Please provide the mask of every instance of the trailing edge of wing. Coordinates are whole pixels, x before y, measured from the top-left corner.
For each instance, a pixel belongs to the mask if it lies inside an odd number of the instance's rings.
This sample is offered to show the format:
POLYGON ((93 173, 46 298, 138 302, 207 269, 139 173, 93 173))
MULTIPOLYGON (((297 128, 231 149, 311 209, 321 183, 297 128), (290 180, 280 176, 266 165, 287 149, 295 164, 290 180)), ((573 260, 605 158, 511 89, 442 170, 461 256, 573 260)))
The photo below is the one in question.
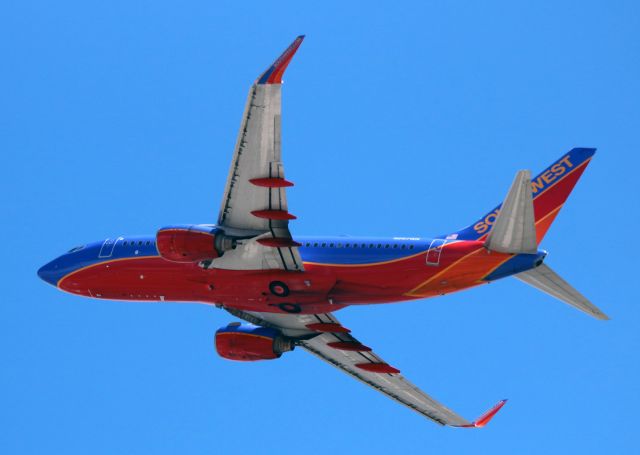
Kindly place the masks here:
POLYGON ((321 359, 388 397, 441 425, 465 428, 479 428, 485 426, 504 404, 506 400, 502 401, 475 421, 470 422, 429 396, 401 375, 398 370, 387 363, 369 348, 351 335, 349 330, 343 327, 332 313, 317 314, 283 314, 247 312, 231 308, 225 308, 229 313, 255 324, 280 329, 285 336, 296 338, 299 346, 321 359))
POLYGON ((608 320, 609 318, 604 313, 545 264, 543 264, 536 268, 514 275, 518 279, 582 311, 600 320, 608 320))
POLYGON ((530 171, 524 170, 518 172, 497 217, 494 225, 485 242, 486 247, 490 250, 506 253, 518 254, 523 253, 531 254, 536 253, 537 249, 536 233, 530 171))

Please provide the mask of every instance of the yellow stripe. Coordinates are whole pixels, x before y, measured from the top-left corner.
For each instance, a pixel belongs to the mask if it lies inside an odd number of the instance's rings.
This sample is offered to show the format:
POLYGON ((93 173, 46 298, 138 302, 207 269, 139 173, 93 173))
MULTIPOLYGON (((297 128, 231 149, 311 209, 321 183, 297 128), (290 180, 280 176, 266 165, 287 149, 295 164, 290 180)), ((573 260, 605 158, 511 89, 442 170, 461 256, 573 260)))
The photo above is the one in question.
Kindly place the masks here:
POLYGON ((493 268, 489 270, 489 272, 484 274, 482 278, 478 281, 480 282, 486 277, 492 273, 498 268, 500 267, 504 264, 511 259, 517 255, 514 254, 510 254, 512 255, 508 257, 503 261, 493 268))
POLYGON ((549 217, 553 215, 558 213, 559 210, 563 207, 564 203, 562 203, 542 218, 541 219, 536 221, 535 224, 536 226, 540 223, 547 219, 549 217))
POLYGON ((136 257, 131 257, 114 259, 100 262, 86 266, 80 268, 64 276, 57 282, 56 286, 60 287, 61 283, 68 278, 82 271, 90 269, 90 268, 102 265, 109 264, 116 262, 128 260, 144 259, 153 258, 158 258, 161 256, 138 256, 136 257))
POLYGON ((469 253, 451 264, 438 273, 431 277, 430 278, 403 295, 411 296, 413 292, 424 286, 439 277, 444 273, 461 262, 466 259, 470 256, 479 253, 483 249, 478 247, 478 249, 469 253))

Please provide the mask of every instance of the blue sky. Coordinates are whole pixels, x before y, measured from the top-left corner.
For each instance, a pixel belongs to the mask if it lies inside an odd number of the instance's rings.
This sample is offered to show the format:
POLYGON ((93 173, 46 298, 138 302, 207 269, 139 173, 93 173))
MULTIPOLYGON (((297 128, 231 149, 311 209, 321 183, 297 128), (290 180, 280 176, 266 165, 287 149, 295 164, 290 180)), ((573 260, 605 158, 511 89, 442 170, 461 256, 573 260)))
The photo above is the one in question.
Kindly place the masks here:
POLYGON ((3 302, 0 306, 0 453, 224 453, 232 450, 287 453, 365 452, 370 453, 632 453, 640 398, 640 339, 634 227, 640 222, 637 179, 640 113, 640 13, 637 1, 492 2, 243 2, 44 2, 11 0, 0 5, 1 84, 0 141, 5 172, 2 180, 3 302), (297 34, 308 35, 284 78, 283 149, 288 178, 297 183, 289 194, 291 210, 300 217, 292 226, 293 234, 430 235, 462 228, 502 200, 517 169, 540 170, 573 146, 599 147, 597 154, 541 246, 550 251, 547 262, 613 318, 607 323, 596 321, 512 279, 444 298, 342 310, 338 316, 364 341, 427 392, 471 419, 502 397, 511 401, 482 432, 440 428, 298 350, 274 362, 243 364, 220 360, 213 347, 214 330, 233 319, 224 312, 199 305, 96 302, 58 292, 37 279, 36 268, 74 245, 120 234, 148 234, 169 223, 214 223, 248 87, 297 34))

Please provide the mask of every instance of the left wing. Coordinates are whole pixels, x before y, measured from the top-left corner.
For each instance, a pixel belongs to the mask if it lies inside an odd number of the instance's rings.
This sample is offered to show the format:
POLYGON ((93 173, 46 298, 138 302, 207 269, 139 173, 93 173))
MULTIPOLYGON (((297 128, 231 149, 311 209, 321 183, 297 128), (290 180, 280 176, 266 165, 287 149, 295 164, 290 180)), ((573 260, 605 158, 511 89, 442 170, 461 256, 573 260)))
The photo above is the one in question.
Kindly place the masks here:
POLYGON ((268 269, 303 270, 302 262, 288 227, 288 221, 296 218, 288 212, 286 188, 293 185, 284 178, 284 169, 281 158, 281 92, 282 76, 304 37, 300 35, 285 51, 256 81, 250 89, 228 177, 217 224, 228 234, 252 240, 239 241, 237 249, 226 253, 223 257, 213 262, 212 267, 235 269, 268 269))
POLYGON ((440 424, 458 427, 484 427, 505 403, 506 399, 500 402, 474 422, 468 421, 432 398, 403 377, 398 370, 385 362, 368 347, 359 342, 331 313, 302 315, 248 312, 230 308, 225 308, 229 313, 255 324, 279 329, 284 335, 298 340, 297 344, 318 357, 398 402, 440 424))

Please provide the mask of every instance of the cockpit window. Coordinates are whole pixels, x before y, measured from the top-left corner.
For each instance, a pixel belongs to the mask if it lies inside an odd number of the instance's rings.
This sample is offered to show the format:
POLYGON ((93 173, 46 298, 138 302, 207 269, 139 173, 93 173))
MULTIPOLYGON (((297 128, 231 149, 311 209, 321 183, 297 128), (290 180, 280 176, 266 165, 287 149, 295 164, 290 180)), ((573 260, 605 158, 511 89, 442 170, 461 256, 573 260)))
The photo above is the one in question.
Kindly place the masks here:
POLYGON ((79 246, 76 246, 72 248, 67 252, 69 253, 73 253, 81 250, 84 249, 85 246, 83 245, 79 246))

